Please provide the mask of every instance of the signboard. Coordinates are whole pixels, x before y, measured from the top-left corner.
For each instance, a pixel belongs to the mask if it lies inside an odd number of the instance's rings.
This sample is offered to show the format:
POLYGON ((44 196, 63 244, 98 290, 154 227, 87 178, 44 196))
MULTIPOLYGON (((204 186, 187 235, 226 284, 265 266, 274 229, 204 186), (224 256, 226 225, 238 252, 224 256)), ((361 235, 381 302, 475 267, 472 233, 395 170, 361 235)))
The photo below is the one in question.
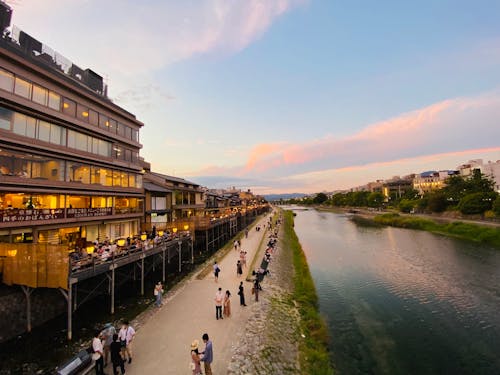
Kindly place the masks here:
POLYGON ((18 222, 47 220, 62 219, 64 218, 64 209, 10 209, 1 211, 1 223, 14 222, 18 222))
POLYGON ((67 213, 66 217, 69 218, 92 217, 96 217, 113 215, 112 214, 112 207, 106 207, 104 208, 73 208, 67 209, 67 213))

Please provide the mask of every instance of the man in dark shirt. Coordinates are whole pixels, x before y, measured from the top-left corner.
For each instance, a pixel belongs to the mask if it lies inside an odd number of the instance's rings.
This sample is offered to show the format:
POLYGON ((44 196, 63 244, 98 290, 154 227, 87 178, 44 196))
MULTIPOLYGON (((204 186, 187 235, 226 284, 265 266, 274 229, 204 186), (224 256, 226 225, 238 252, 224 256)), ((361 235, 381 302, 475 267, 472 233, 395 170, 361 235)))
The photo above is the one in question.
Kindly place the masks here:
POLYGON ((113 370, 113 375, 117 375, 117 367, 120 367, 122 375, 125 373, 124 362, 121 356, 121 351, 122 347, 120 342, 118 339, 118 334, 115 333, 113 336, 113 340, 110 346, 111 359, 113 370))

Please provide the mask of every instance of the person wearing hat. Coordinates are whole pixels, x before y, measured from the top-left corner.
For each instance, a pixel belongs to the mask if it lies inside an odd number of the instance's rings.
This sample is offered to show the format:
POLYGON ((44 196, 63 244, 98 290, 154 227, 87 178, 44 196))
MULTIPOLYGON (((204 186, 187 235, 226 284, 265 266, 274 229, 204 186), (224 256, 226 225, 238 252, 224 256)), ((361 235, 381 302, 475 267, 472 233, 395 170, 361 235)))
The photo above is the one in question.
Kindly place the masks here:
POLYGON ((105 323, 104 328, 101 332, 101 337, 103 341, 103 346, 104 368, 107 364, 109 359, 110 353, 110 346, 113 340, 113 336, 116 332, 116 330, 114 326, 110 323, 105 323))
POLYGON ((199 342, 198 340, 194 340, 191 345, 191 354, 192 364, 191 362, 192 375, 198 375, 202 374, 201 369, 200 357, 198 348, 199 346, 199 342))

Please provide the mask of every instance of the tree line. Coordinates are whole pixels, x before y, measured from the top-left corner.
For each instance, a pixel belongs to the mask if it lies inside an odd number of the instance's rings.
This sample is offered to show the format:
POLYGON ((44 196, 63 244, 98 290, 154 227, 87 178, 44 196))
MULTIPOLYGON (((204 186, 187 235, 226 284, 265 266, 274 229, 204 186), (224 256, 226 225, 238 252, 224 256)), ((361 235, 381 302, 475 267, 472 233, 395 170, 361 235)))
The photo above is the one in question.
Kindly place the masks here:
POLYGON ((443 188, 430 191, 421 195, 414 189, 410 187, 404 190, 392 193, 387 197, 380 192, 358 191, 353 192, 337 193, 329 197, 324 193, 318 193, 310 197, 289 200, 285 203, 307 205, 323 205, 339 207, 366 207, 375 209, 388 208, 397 209, 402 212, 437 213, 448 211, 457 211, 468 216, 478 214, 489 217, 500 216, 500 196, 494 189, 495 184, 493 180, 476 169, 471 177, 465 177, 458 175, 451 176, 446 180, 443 188))

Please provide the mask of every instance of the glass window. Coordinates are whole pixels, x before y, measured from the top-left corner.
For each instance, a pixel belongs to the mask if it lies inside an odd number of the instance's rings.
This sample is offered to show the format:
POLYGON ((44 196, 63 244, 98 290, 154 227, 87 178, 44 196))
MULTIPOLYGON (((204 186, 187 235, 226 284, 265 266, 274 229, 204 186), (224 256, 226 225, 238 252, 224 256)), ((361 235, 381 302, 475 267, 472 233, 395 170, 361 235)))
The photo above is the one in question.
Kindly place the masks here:
POLYGON ((37 103, 45 106, 47 105, 48 95, 48 90, 44 88, 37 85, 33 85, 33 91, 32 100, 37 103))
POLYGON ((139 141, 139 134, 138 130, 132 129, 132 139, 137 142, 139 141))
POLYGON ((14 76, 13 74, 2 69, 0 69, 0 88, 7 91, 12 92, 13 92, 14 86, 14 76))
POLYGON ((136 175, 136 186, 134 187, 139 188, 143 188, 143 176, 141 175, 136 175))
POLYGON ((27 117, 26 130, 26 136, 32 138, 36 138, 36 119, 31 117, 27 117))
POLYGON ((109 128, 108 130, 113 133, 116 133, 117 131, 117 125, 118 125, 116 120, 110 119, 109 120, 109 128))
POLYGON ((131 161, 132 153, 132 151, 128 149, 125 149, 125 160, 127 161, 131 161))
POLYGON ((132 139, 132 129, 130 127, 126 126, 125 129, 125 137, 128 139, 132 139))
POLYGON ((139 153, 137 152, 132 152, 132 162, 137 162, 139 158, 139 153))
POLYGON ((42 141, 49 142, 50 140, 50 134, 51 124, 47 122, 40 120, 38 124, 38 136, 37 138, 42 141))
POLYGON ((32 178, 48 180, 55 181, 63 181, 63 162, 59 160, 36 156, 33 156, 31 163, 31 172, 32 178))
POLYGON ((109 121, 107 116, 100 114, 99 115, 99 127, 103 129, 107 129, 109 126, 109 121))
POLYGON ((65 131, 66 129, 56 125, 52 124, 51 123, 50 143, 59 144, 59 145, 63 145, 66 143, 64 142, 65 136, 65 131))
POLYGON ((64 113, 74 117, 76 114, 76 103, 73 101, 69 99, 65 98, 63 98, 62 110, 63 112, 64 113))
POLYGON ((129 176, 129 185, 130 187, 134 187, 135 189, 136 185, 136 175, 132 173, 130 173, 129 176))
POLYGON ((12 111, 5 108, 0 107, 0 129, 10 130, 11 128, 11 119, 13 115, 12 111))
POLYGON ((104 173, 105 173, 105 181, 104 185, 107 186, 113 186, 113 174, 112 170, 108 169, 106 169, 104 173))
POLYGON ((89 122, 89 108, 84 106, 80 104, 77 104, 77 118, 83 121, 88 122, 89 122))
POLYGON ((91 183, 90 182, 90 166, 88 165, 70 162, 67 162, 66 173, 66 178, 73 182, 79 182, 87 184, 91 183))
POLYGON ((114 158, 119 159, 123 159, 123 149, 121 147, 114 145, 113 148, 114 154, 114 158))
POLYGON ((125 125, 121 124, 123 123, 118 123, 117 134, 124 137, 125 135, 125 125))
POLYGON ((111 156, 111 143, 103 140, 99 140, 99 155, 109 157, 111 156))
POLYGON ((98 125, 99 117, 98 113, 96 111, 89 109, 89 123, 96 126, 98 125))
POLYGON ((88 149, 88 136, 84 134, 80 133, 76 133, 76 146, 75 148, 82 151, 87 151, 88 149))
POLYGON ((76 148, 76 132, 72 130, 68 130, 67 146, 71 148, 76 148))
POLYGON ((25 136, 24 135, 26 134, 26 130, 27 116, 21 114, 16 112, 15 114, 14 112, 13 131, 14 133, 25 136))
POLYGON ((121 175, 120 171, 114 170, 113 171, 113 186, 121 186, 121 175))
POLYGON ((128 173, 124 172, 120 172, 121 181, 120 186, 125 187, 129 187, 128 173))
POLYGON ((60 95, 51 91, 49 91, 48 104, 49 107, 55 110, 59 111, 60 109, 61 98, 60 95))
POLYGON ((93 166, 91 166, 91 183, 94 184, 98 184, 105 185, 105 176, 106 178, 105 170, 99 167, 93 166))
POLYGON ((15 81, 15 88, 14 92, 18 95, 24 97, 28 99, 31 99, 31 95, 32 85, 31 83, 16 76, 15 81))

